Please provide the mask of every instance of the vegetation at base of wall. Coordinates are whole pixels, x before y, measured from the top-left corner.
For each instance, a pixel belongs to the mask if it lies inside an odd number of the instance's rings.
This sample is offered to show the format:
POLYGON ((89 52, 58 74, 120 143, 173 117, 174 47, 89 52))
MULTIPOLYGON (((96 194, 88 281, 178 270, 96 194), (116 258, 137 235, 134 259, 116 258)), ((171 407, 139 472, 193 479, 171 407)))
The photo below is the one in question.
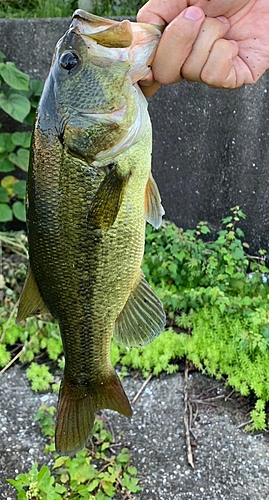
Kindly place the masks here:
MULTIPOLYGON (((31 132, 27 130, 17 131, 10 133, 0 131, 0 219, 0 223, 5 223, 13 220, 14 217, 21 221, 25 221, 25 191, 26 187, 25 174, 28 169, 30 144, 31 140, 31 132)), ((4 54, 0 52, 0 110, 13 119, 15 123, 14 130, 23 124, 29 127, 33 125, 35 112, 43 87, 43 83, 37 80, 30 79, 28 75, 22 72, 10 61, 5 62, 5 58, 4 54)), ((0 130, 2 126, 0 122, 0 130)))
POLYGON ((92 5, 93 5, 92 10, 93 13, 100 16, 107 16, 111 17, 116 16, 136 16, 138 11, 146 2, 146 0, 120 0, 122 1, 114 0, 93 0, 92 5))
MULTIPOLYGON (((35 461, 29 472, 17 475, 15 479, 7 480, 16 490, 18 494, 17 498, 21 500, 38 499, 55 500, 68 499, 103 500, 116 499, 120 500, 131 499, 131 494, 141 490, 137 476, 137 469, 130 464, 130 451, 126 448, 121 448, 117 454, 113 448, 114 443, 112 433, 105 428, 102 419, 96 418, 93 431, 89 446, 77 453, 75 457, 58 456, 55 452, 53 456, 53 462, 52 466, 43 465, 39 468, 35 461)), ((41 431, 48 441, 44 451, 52 453, 56 450, 52 442, 54 434, 54 425, 53 416, 56 408, 43 406, 37 412, 36 419, 39 423, 41 431)))
POLYGON ((0 18, 43 18, 66 17, 70 17, 74 11, 78 6, 77 0, 14 0, 10 1, 6 0, 0 0, 0 18))
MULTIPOLYGON (((12 2, 5 0, 0 0, 0 18, 43 18, 66 17, 71 17, 74 10, 81 7, 79 0, 46 0, 45 2, 42 0, 12 0, 12 2)), ((89 10, 94 14, 101 16, 135 16, 139 10, 147 0, 93 0, 86 3, 85 1, 82 8, 89 10)))
MULTIPOLYGON (((210 227, 204 222, 200 222, 194 230, 184 231, 167 222, 157 231, 147 226, 146 247, 143 268, 147 278, 165 305, 169 328, 150 344, 140 349, 127 349, 121 345, 112 342, 111 355, 113 364, 141 370, 145 377, 149 374, 172 373, 178 370, 180 358, 187 357, 199 369, 208 374, 224 380, 244 396, 255 394, 256 405, 251 414, 254 429, 263 429, 267 426, 265 408, 269 398, 269 294, 267 278, 269 272, 265 260, 265 252, 261 250, 258 256, 252 257, 246 253, 247 245, 244 241, 244 235, 240 227, 240 220, 246 217, 238 207, 234 207, 230 215, 223 220, 223 226, 214 240, 210 240, 210 227)), ((18 236, 15 248, 21 254, 21 263, 12 270, 4 261, 5 299, 0 311, 0 366, 3 370, 15 358, 28 365, 27 376, 34 390, 58 390, 60 374, 64 362, 58 325, 48 317, 28 319, 24 325, 15 325, 16 304, 18 293, 26 268, 26 242, 18 236), (46 364, 46 359, 54 362, 52 372, 46 364)), ((3 233, 2 246, 10 252, 12 246, 8 236, 3 233)))

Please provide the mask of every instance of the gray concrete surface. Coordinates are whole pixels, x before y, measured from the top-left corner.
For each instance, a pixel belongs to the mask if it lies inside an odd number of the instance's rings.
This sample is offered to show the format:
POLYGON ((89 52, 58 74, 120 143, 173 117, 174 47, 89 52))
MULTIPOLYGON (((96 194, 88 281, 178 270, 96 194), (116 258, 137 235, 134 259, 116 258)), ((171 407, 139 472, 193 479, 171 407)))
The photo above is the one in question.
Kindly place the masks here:
MULTIPOLYGON (((269 161, 269 110, 268 89, 269 75, 267 74, 255 85, 234 91, 210 89, 204 85, 184 82, 178 85, 164 87, 150 100, 149 108, 153 123, 154 134, 153 153, 153 171, 161 192, 167 217, 186 229, 193 227, 201 220, 211 221, 213 231, 220 228, 220 219, 226 216, 232 206, 239 205, 247 216, 247 220, 243 225, 246 235, 246 241, 251 244, 250 253, 262 248, 268 249, 269 235, 269 217, 268 213, 269 185, 268 165, 269 161)), ((44 79, 48 73, 50 62, 56 42, 69 25, 70 19, 20 20, 7 20, 0 19, 0 50, 21 69, 36 78, 44 79)))
MULTIPOLYGON (((189 377, 188 388, 194 411, 194 422, 192 427, 196 443, 193 448, 194 462, 194 470, 189 466, 186 459, 185 430, 183 422, 184 406, 183 392, 184 388, 183 375, 179 373, 172 376, 163 376, 151 380, 142 394, 135 404, 133 417, 129 420, 113 412, 105 411, 104 415, 108 421, 118 444, 130 447, 132 462, 138 469, 138 475, 141 479, 142 492, 133 496, 133 500, 269 500, 269 441, 268 434, 259 433, 254 436, 246 433, 237 426, 249 418, 245 414, 249 409, 247 400, 235 396, 227 397, 230 391, 221 383, 197 373, 192 373, 189 377)), ((36 395, 30 390, 23 368, 16 366, 1 376, 0 423, 0 499, 7 500, 16 499, 16 492, 4 481, 7 477, 12 478, 19 472, 28 471, 35 460, 41 465, 50 459, 43 455, 44 442, 32 418, 43 401, 48 405, 56 402, 56 396, 36 395)), ((130 400, 137 393, 143 382, 140 378, 128 377, 123 383, 130 400)))

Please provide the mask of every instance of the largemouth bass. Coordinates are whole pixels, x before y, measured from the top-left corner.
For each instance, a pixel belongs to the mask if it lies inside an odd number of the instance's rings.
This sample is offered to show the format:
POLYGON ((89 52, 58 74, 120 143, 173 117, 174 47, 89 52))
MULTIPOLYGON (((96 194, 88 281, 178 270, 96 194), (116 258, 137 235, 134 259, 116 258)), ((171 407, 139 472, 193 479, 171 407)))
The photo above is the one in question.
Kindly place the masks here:
POLYGON ((147 103, 136 82, 146 75, 160 37, 160 31, 152 26, 125 21, 119 22, 108 20, 77 10, 74 14, 70 28, 57 44, 50 70, 39 105, 33 134, 31 159, 29 167, 27 217, 29 244, 29 270, 19 304, 18 322, 36 313, 50 312, 59 322, 65 357, 65 367, 59 397, 55 438, 57 452, 70 455, 83 447, 92 429, 95 412, 106 407, 129 417, 133 411, 110 361, 110 344, 113 334, 118 341, 130 346, 139 346, 151 341, 164 329, 165 317, 162 305, 145 279, 140 269, 144 248, 145 220, 159 227, 163 213, 159 192, 151 174, 151 125, 147 110, 147 103))

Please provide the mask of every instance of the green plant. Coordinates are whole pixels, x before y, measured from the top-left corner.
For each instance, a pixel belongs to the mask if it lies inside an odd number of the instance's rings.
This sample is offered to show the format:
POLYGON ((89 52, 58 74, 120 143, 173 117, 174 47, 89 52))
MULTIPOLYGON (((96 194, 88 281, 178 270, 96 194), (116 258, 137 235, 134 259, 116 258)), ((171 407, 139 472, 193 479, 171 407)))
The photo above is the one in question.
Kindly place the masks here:
MULTIPOLYGON (((246 253, 248 246, 243 240, 244 234, 238 225, 245 216, 238 207, 233 207, 230 215, 223 220, 223 227, 217 234, 215 239, 209 240, 210 232, 209 225, 204 222, 199 223, 195 229, 184 231, 165 221, 159 232, 147 227, 146 246, 143 268, 147 278, 164 302, 170 327, 152 343, 142 348, 127 349, 113 341, 111 348, 111 360, 114 365, 121 365, 121 374, 126 373, 127 367, 141 370, 144 375, 176 372, 180 358, 187 357, 199 369, 215 377, 225 379, 229 385, 245 396, 253 394, 257 400, 251 414, 253 430, 267 427, 265 407, 269 400, 269 287, 267 281, 269 271, 266 265, 266 253, 261 250, 257 256, 251 256, 246 253)), ((3 369, 17 356, 23 363, 32 363, 27 374, 36 391, 48 387, 57 390, 50 372, 39 364, 48 357, 62 369, 63 365, 62 346, 58 326, 47 318, 30 318, 23 327, 14 323, 18 286, 25 270, 21 268, 10 276, 7 271, 6 303, 0 310, 0 326, 3 332, 0 338, 0 363, 3 369)), ((25 244, 17 239, 13 250, 24 252, 25 244)), ((5 244, 12 248, 8 235, 5 244)))
POLYGON ((232 215, 222 220, 224 228, 217 233, 217 238, 213 241, 207 241, 211 231, 207 223, 201 221, 195 229, 183 231, 172 224, 165 223, 159 231, 154 230, 151 226, 147 227, 145 254, 143 268, 145 275, 157 292, 170 316, 171 317, 180 312, 199 308, 207 304, 213 305, 217 303, 224 309, 227 296, 245 295, 255 297, 257 290, 264 297, 267 292, 267 285, 263 283, 261 275, 268 272, 264 258, 265 251, 260 251, 259 258, 247 256, 243 242, 244 234, 241 228, 237 227, 240 220, 245 218, 245 214, 237 207, 232 207, 232 215), (249 279, 248 272, 252 272, 252 280, 249 279), (208 237, 206 242, 204 236, 208 237))
MULTIPOLYGON (((113 450, 113 438, 111 432, 105 429, 102 420, 96 419, 89 449, 82 449, 74 458, 55 455, 52 467, 44 465, 39 469, 36 462, 28 473, 20 474, 15 479, 9 479, 8 482, 17 490, 19 499, 41 499, 52 500, 72 498, 76 500, 81 499, 94 500, 108 500, 112 498, 131 498, 131 494, 142 490, 138 485, 137 468, 130 466, 130 454, 128 449, 123 447, 117 455, 113 450)), ((46 447, 47 451, 52 451, 54 446, 51 442, 54 435, 54 426, 52 417, 56 411, 54 407, 47 407, 43 405, 37 413, 36 419, 39 423, 42 433, 48 440, 50 444, 46 447)))
POLYGON ((93 0, 93 13, 100 16, 136 16, 138 11, 146 2, 146 0, 121 0, 120 2, 117 0, 93 0))
POLYGON ((70 17, 73 11, 79 6, 77 0, 46 0, 45 2, 42 0, 14 0, 11 2, 4 0, 0 0, 0 17, 5 18, 37 18, 70 17))
MULTIPOLYGON (((0 222, 6 222, 10 221, 15 217, 20 220, 25 221, 25 210, 24 206, 25 192, 25 180, 21 180, 13 175, 4 175, 7 173, 13 172, 16 168, 24 172, 28 170, 29 156, 29 151, 31 139, 31 132, 25 131, 17 131, 12 133, 4 132, 0 133, 0 174, 2 178, 0 186, 0 222)), ((4 62, 5 56, 0 51, 0 109, 15 121, 21 124, 32 125, 33 123, 35 111, 43 86, 42 82, 35 80, 30 80, 29 76, 17 69, 14 63, 8 61, 4 62)))

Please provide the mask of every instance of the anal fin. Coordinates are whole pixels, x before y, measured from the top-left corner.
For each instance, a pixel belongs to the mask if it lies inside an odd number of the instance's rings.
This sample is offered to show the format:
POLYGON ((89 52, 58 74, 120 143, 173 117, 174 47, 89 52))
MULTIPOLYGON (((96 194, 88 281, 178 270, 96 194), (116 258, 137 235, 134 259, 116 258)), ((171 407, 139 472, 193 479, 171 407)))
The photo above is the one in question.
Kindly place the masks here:
POLYGON ((145 199, 145 217, 146 221, 156 228, 159 228, 162 222, 162 217, 165 212, 162 206, 160 194, 156 183, 151 173, 146 186, 145 199))
POLYGON ((141 277, 136 287, 132 290, 126 303, 115 323, 114 332, 114 338, 119 342, 127 346, 141 346, 150 342, 164 330, 166 322, 165 313, 161 302, 145 279, 141 272, 141 277))
POLYGON ((26 278, 22 292, 19 301, 17 317, 16 321, 19 322, 31 316, 38 314, 44 314, 49 313, 48 309, 45 304, 40 294, 37 286, 36 281, 32 272, 30 266, 29 266, 26 278))

